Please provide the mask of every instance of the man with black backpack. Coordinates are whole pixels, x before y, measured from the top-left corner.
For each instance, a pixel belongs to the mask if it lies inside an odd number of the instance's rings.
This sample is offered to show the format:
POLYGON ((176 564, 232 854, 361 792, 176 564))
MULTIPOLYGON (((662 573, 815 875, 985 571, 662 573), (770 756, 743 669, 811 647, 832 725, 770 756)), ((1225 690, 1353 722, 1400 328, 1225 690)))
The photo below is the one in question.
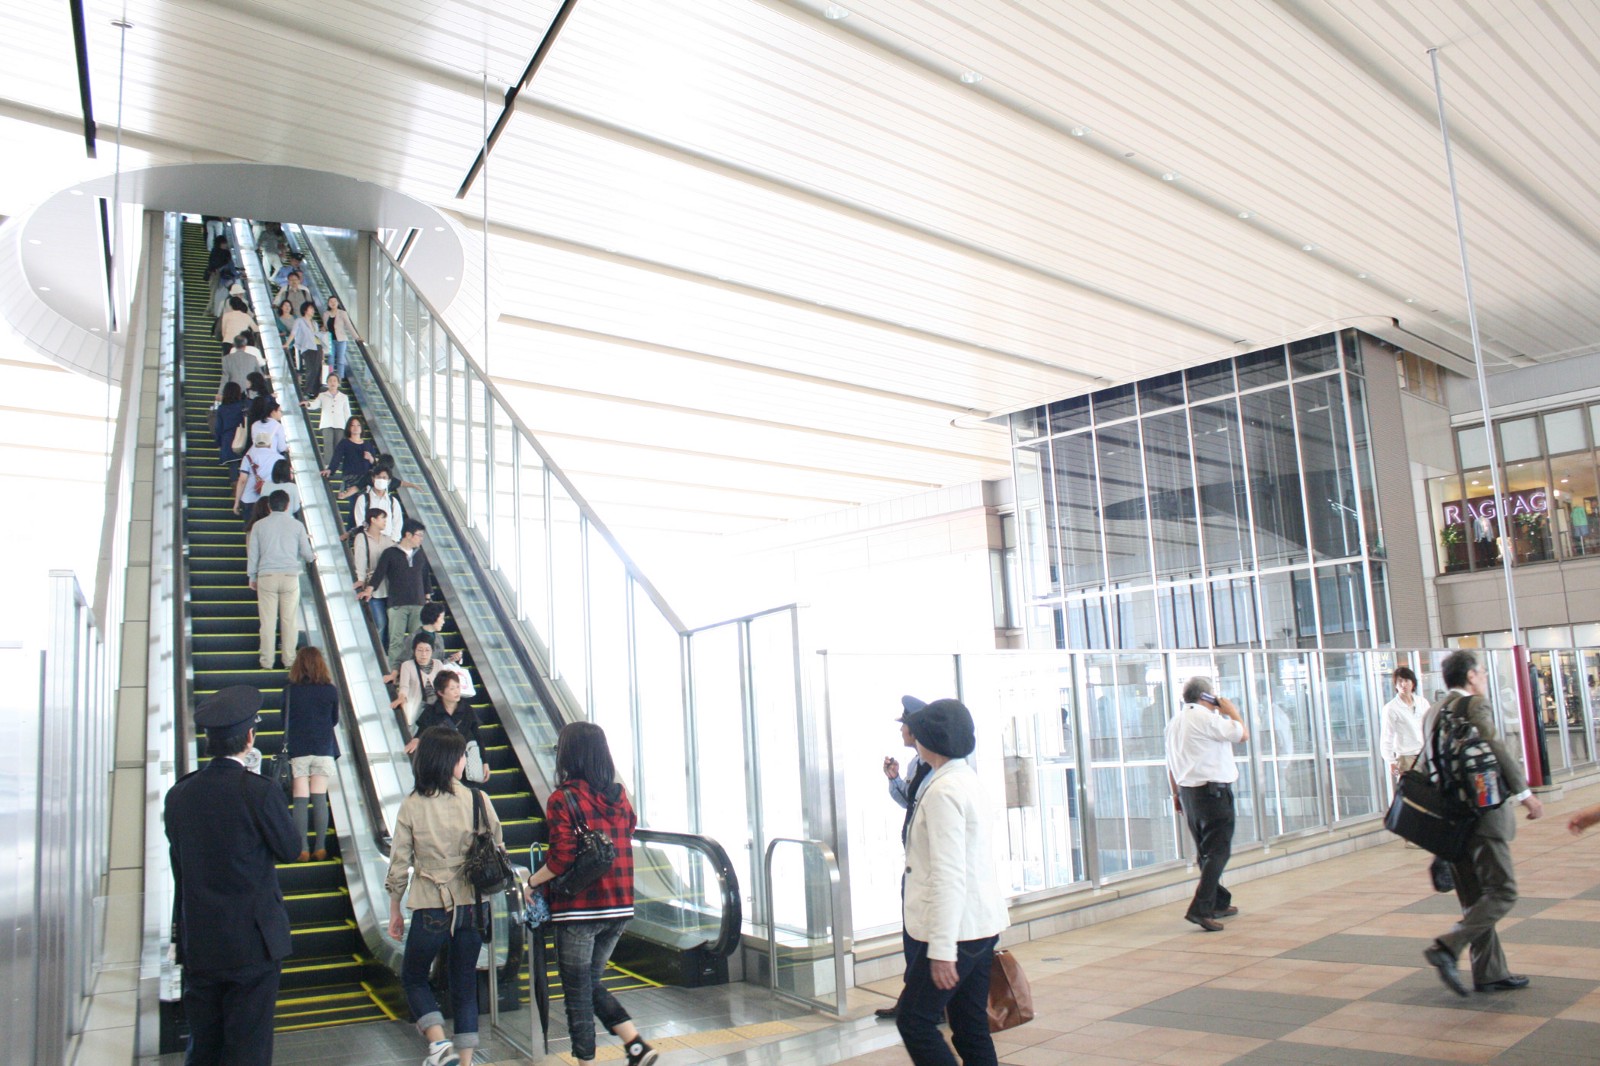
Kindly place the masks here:
POLYGON ((1522 804, 1530 821, 1542 817, 1543 803, 1530 791, 1519 759, 1501 742, 1495 710, 1487 698, 1487 673, 1470 651, 1456 650, 1445 658, 1440 669, 1450 692, 1429 715, 1424 725, 1425 757, 1431 761, 1441 788, 1455 791, 1465 805, 1477 811, 1477 819, 1464 856, 1452 865, 1456 889, 1463 911, 1461 919, 1423 952, 1446 986, 1464 998, 1469 993, 1457 966, 1461 950, 1470 948, 1474 988, 1480 992, 1514 990, 1528 986, 1528 977, 1511 974, 1495 927, 1513 908, 1518 896, 1509 844, 1517 832, 1512 804, 1522 804))

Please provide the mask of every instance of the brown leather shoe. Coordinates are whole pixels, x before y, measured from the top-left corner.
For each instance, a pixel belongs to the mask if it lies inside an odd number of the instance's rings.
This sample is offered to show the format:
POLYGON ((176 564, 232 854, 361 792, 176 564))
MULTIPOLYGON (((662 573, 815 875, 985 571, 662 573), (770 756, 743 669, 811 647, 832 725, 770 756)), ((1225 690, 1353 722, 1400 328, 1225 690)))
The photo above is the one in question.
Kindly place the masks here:
POLYGON ((302 863, 309 861, 311 857, 311 853, 307 850, 302 850, 294 861, 302 863))
POLYGON ((1221 931, 1225 928, 1222 924, 1207 916, 1195 914, 1186 914, 1184 919, 1202 928, 1204 932, 1212 932, 1221 931))
POLYGON ((318 862, 325 861, 328 857, 328 851, 320 848, 311 853, 312 860, 318 862))
POLYGON ((1227 907, 1216 911, 1212 915, 1213 919, 1218 919, 1236 916, 1239 912, 1237 905, 1231 905, 1227 907))

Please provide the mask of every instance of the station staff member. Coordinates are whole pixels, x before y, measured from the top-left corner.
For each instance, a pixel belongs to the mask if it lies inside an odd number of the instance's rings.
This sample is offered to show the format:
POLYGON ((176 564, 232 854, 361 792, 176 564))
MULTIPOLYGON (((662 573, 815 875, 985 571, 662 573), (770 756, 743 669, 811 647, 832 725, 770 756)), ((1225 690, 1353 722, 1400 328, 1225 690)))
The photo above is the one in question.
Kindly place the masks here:
POLYGON ((252 750, 263 696, 254 686, 231 686, 206 698, 195 711, 195 724, 206 731, 210 764, 179 779, 166 795, 164 817, 176 887, 174 933, 183 970, 183 1002, 191 1033, 186 1066, 270 1066, 273 1053, 273 1015, 283 959, 291 953, 290 924, 273 862, 293 861, 305 842, 296 836, 284 794, 270 781, 245 769, 244 756, 252 750))

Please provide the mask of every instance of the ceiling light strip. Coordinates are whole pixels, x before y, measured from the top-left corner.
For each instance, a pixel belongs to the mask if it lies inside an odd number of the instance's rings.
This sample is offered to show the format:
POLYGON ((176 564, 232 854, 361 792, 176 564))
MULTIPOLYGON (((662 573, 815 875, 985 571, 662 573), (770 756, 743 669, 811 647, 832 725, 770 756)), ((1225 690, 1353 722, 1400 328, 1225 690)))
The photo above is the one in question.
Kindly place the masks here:
POLYGON ((563 0, 561 7, 543 37, 519 80, 506 90, 503 108, 500 114, 456 195, 456 200, 464 199, 514 112, 517 99, 522 89, 531 82, 566 22, 577 0, 563 0))

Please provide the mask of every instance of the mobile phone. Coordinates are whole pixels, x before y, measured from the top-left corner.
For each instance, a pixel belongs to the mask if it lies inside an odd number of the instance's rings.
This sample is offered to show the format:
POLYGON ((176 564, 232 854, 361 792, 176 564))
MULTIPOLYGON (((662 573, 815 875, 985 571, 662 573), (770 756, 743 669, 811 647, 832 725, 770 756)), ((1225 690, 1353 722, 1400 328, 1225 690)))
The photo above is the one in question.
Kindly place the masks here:
POLYGON ((1201 701, 1212 706, 1219 706, 1219 700, 1214 694, 1206 693, 1201 695, 1201 701))

